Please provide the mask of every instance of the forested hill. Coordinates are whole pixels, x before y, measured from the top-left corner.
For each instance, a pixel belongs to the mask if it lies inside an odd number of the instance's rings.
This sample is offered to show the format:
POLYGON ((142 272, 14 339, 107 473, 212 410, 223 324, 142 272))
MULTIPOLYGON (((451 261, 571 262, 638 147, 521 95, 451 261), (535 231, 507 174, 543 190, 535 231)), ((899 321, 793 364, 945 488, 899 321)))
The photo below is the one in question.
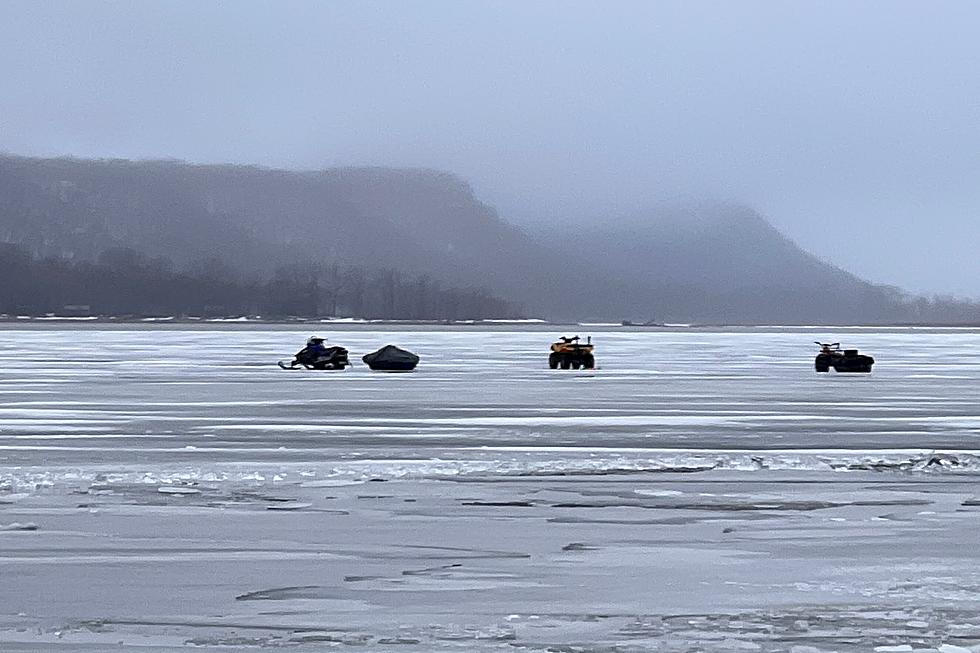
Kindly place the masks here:
MULTIPOLYGON (((358 279, 397 278, 404 288, 450 288, 507 304, 506 313, 561 319, 750 323, 980 322, 980 309, 974 305, 909 298, 897 290, 875 286, 812 257, 773 229, 762 217, 742 207, 722 205, 655 207, 637 216, 598 215, 590 228, 552 228, 535 238, 503 220, 455 175, 431 170, 379 168, 341 168, 312 172, 293 172, 242 166, 193 165, 172 161, 44 159, 0 156, 0 242, 18 244, 36 259, 92 262, 109 250, 128 247, 149 260, 163 260, 171 274, 231 280, 248 286, 303 274, 339 297, 358 279)), ((357 312, 357 307, 328 299, 317 311, 357 312)))
POLYGON ((26 245, 37 254, 91 258, 110 246, 129 246, 153 256, 166 256, 179 264, 215 256, 238 260, 251 269, 312 258, 429 272, 442 270, 477 280, 490 270, 470 271, 495 258, 489 252, 510 253, 533 245, 521 231, 498 218, 492 209, 476 200, 469 186, 450 174, 427 170, 374 168, 347 168, 313 172, 291 172, 242 166, 199 166, 167 161, 142 161, 0 158, 0 239, 26 245))
POLYGON ((454 321, 521 317, 520 307, 477 289, 448 288, 425 277, 412 277, 394 270, 371 271, 355 267, 305 265, 283 267, 267 278, 243 279, 215 261, 183 271, 174 270, 168 260, 146 257, 131 249, 108 249, 94 262, 58 258, 36 259, 18 245, 0 244, 0 315, 11 317, 23 315, 73 315, 130 317, 169 316, 214 318, 246 315, 274 319, 351 315, 371 319, 454 321))
POLYGON ((533 242, 524 232, 500 219, 494 210, 478 200, 465 182, 450 174, 428 170, 380 168, 342 168, 313 172, 292 172, 243 166, 202 166, 170 161, 77 160, 0 157, 0 240, 23 245, 36 256, 92 260, 107 248, 130 247, 151 257, 166 257, 180 270, 216 258, 242 274, 268 276, 282 266, 313 262, 328 270, 335 264, 370 270, 393 269, 409 275, 422 275, 454 288, 483 288, 540 316, 618 315, 630 285, 594 277, 587 262, 567 258, 533 242), (567 290, 573 278, 581 285, 573 293, 567 290))
MULTIPOLYGON (((641 320, 651 318, 662 321, 737 324, 817 324, 932 323, 980 324, 980 305, 951 298, 915 297, 896 288, 869 283, 804 251, 753 210, 740 205, 690 202, 682 204, 660 204, 640 213, 611 220, 596 220, 586 239, 547 232, 566 252, 593 260, 609 276, 645 280, 649 287, 641 292, 635 308, 654 307, 649 317, 638 310, 630 314, 641 320)), ((869 243, 868 256, 881 256, 873 243, 869 243)))

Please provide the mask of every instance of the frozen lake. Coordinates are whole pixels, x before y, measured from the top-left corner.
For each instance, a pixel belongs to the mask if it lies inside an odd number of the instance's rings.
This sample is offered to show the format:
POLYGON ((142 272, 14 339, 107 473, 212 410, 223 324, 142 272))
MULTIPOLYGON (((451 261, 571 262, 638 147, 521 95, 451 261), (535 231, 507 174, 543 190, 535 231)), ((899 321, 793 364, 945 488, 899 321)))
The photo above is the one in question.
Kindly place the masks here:
POLYGON ((980 331, 957 329, 578 330, 596 341, 599 370, 547 370, 547 346, 558 333, 540 330, 320 330, 331 342, 348 347, 357 366, 344 372, 283 371, 274 365, 301 347, 309 328, 70 328, 0 329, 0 651, 324 650, 355 644, 366 650, 636 651, 661 650, 865 651, 877 646, 968 647, 980 646, 980 489, 980 331), (878 359, 870 377, 814 373, 815 340, 840 340, 878 359), (416 351, 423 361, 413 374, 373 374, 358 359, 388 342, 416 351))

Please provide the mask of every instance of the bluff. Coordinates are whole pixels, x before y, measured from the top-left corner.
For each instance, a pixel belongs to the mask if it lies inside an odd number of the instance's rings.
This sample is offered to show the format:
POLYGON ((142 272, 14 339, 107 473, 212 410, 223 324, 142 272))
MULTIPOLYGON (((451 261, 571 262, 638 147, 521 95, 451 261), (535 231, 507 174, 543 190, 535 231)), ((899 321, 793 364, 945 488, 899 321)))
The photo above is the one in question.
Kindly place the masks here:
POLYGON ((559 319, 583 319, 736 323, 861 323, 919 321, 980 321, 977 306, 910 299, 895 289, 870 284, 803 251, 750 209, 724 204, 657 206, 634 216, 599 215, 584 228, 553 228, 535 235, 506 222, 459 177, 432 169, 342 168, 303 172, 230 165, 193 165, 176 161, 41 159, 3 155, 0 159, 0 241, 20 245, 36 257, 92 262, 107 250, 124 247, 173 262, 176 270, 196 269, 216 259, 246 278, 267 279, 285 265, 352 266, 362 270, 394 270, 429 283, 459 288, 480 288, 523 307, 524 314, 559 319))
MULTIPOLYGON (((642 280, 646 287, 635 295, 627 315, 636 320, 738 324, 846 324, 922 322, 980 322, 980 306, 964 302, 913 297, 894 287, 872 284, 801 249, 754 210, 734 203, 689 203, 656 205, 639 214, 593 220, 588 239, 557 237, 557 245, 574 256, 589 256, 607 277, 642 280)), ((870 242, 868 256, 881 255, 870 242)))

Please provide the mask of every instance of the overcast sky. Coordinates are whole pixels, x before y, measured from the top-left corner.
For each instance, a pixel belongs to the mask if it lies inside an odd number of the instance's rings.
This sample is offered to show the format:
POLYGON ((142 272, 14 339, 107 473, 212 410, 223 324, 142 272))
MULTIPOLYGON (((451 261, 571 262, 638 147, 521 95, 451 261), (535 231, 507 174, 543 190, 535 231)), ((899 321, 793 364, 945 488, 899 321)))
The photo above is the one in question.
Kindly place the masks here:
POLYGON ((918 290, 980 295, 980 2, 745 1, 406 1, 90 1, 0 0, 0 150, 21 154, 108 157, 172 157, 201 162, 237 162, 303 168, 350 164, 429 166, 458 172, 511 222, 611 220, 665 198, 707 196, 750 203, 804 247, 867 278, 918 290))

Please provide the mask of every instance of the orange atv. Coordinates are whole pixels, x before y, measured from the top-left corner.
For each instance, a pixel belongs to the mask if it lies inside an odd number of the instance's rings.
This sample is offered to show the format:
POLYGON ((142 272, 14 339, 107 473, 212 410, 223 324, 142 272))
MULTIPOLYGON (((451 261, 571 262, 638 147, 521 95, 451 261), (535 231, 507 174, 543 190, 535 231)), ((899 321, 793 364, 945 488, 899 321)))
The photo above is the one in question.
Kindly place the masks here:
POLYGON ((549 368, 554 369, 595 369, 594 347, 591 343, 591 336, 588 337, 586 344, 580 344, 580 337, 560 337, 558 341, 551 345, 551 352, 549 356, 549 368))

